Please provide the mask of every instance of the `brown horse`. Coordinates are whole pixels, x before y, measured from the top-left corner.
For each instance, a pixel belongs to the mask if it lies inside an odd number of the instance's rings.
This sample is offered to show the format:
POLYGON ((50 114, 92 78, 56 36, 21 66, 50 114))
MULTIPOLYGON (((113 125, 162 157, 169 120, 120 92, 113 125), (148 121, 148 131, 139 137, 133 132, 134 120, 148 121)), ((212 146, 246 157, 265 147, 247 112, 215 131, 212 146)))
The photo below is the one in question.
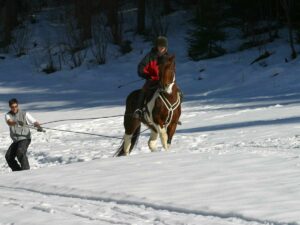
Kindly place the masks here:
POLYGON ((169 56, 164 64, 159 67, 160 74, 159 87, 153 95, 148 100, 146 106, 146 112, 141 120, 133 117, 133 114, 137 108, 138 103, 137 103, 140 90, 133 91, 127 98, 126 103, 126 109, 124 117, 124 121, 125 133, 122 145, 121 146, 115 155, 120 156, 129 155, 136 144, 140 135, 141 123, 143 123, 151 129, 151 134, 148 143, 148 145, 151 151, 155 151, 157 143, 158 136, 160 136, 163 148, 168 151, 181 114, 181 99, 179 89, 175 81, 175 56, 169 56))

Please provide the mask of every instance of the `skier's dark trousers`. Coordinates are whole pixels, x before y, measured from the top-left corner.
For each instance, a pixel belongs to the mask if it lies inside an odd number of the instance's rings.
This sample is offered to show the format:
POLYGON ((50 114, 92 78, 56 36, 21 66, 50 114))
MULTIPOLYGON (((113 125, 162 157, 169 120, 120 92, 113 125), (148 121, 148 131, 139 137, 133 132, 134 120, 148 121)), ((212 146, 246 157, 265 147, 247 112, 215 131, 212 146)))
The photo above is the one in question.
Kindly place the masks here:
POLYGON ((17 99, 11 99, 9 102, 10 111, 5 115, 5 120, 9 127, 10 131, 10 136, 13 142, 10 146, 5 156, 7 162, 12 171, 29 170, 30 168, 29 162, 27 156, 27 150, 31 142, 31 133, 28 125, 32 125, 37 128, 38 131, 43 131, 39 123, 28 113, 20 110, 19 108, 17 99))
POLYGON ((7 162, 12 171, 29 170, 30 168, 27 156, 27 150, 31 142, 31 139, 27 139, 16 142, 13 142, 10 146, 5 156, 7 162), (15 158, 17 158, 19 162, 19 163, 17 162, 15 158))

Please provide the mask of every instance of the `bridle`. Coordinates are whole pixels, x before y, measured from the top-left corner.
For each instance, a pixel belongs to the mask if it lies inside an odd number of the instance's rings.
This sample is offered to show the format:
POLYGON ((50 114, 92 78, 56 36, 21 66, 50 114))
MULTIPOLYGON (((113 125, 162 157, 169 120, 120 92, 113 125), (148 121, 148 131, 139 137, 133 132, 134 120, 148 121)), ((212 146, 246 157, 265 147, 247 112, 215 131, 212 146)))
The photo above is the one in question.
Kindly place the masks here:
POLYGON ((172 94, 172 90, 176 80, 176 76, 175 71, 171 72, 173 73, 173 78, 171 83, 165 84, 162 83, 162 76, 160 76, 161 80, 160 78, 160 91, 168 94, 172 94))

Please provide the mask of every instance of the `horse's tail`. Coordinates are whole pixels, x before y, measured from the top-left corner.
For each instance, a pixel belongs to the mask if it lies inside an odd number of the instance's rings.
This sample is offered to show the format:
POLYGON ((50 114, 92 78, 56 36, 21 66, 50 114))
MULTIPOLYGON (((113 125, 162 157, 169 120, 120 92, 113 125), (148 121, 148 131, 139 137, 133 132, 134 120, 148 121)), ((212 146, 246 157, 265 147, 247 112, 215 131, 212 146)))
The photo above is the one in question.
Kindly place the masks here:
MULTIPOLYGON (((135 131, 133 135, 131 140, 131 144, 129 152, 130 154, 131 152, 138 142, 140 134, 141 126, 140 124, 139 126, 135 131)), ((114 156, 118 157, 123 156, 125 155, 124 146, 124 140, 123 140, 121 145, 118 150, 114 156)))

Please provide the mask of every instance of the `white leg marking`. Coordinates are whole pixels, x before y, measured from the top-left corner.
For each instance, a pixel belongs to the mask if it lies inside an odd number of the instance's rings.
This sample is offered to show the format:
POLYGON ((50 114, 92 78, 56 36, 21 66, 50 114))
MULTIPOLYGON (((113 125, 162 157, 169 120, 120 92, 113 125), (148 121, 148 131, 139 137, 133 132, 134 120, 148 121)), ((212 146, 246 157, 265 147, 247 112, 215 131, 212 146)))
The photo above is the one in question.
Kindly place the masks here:
POLYGON ((151 133, 148 143, 148 145, 150 149, 152 152, 156 150, 157 144, 158 133, 152 130, 151 133))
POLYGON ((162 144, 164 149, 167 150, 168 150, 168 146, 167 142, 168 138, 167 132, 165 128, 159 128, 160 137, 161 141, 162 144))
POLYGON ((131 145, 131 140, 133 135, 129 135, 125 134, 124 137, 124 152, 127 157, 129 154, 130 149, 131 145))

